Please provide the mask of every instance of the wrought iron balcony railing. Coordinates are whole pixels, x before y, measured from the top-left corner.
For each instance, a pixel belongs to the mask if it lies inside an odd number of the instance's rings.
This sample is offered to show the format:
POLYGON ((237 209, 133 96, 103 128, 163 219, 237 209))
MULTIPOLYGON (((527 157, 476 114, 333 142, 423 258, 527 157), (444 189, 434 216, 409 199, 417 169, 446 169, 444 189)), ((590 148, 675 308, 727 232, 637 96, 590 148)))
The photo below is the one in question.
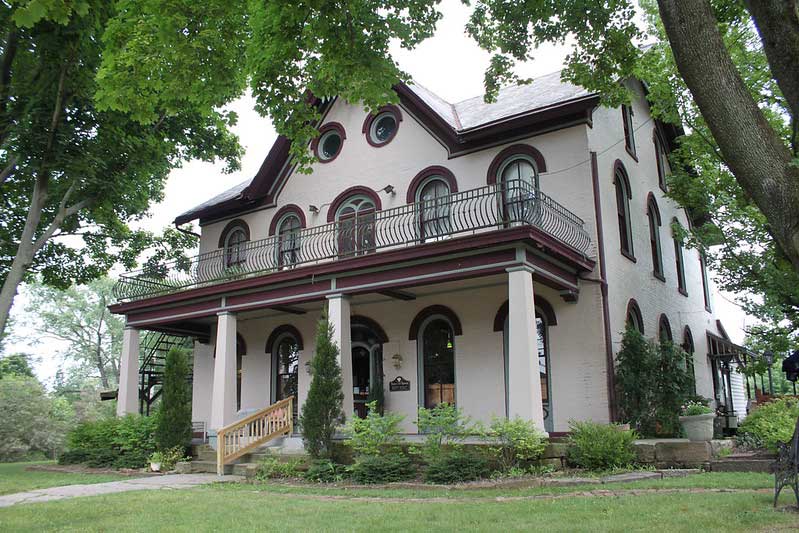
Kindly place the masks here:
POLYGON ((293 268, 297 266, 358 256, 378 251, 413 246, 464 234, 527 225, 535 227, 586 256, 591 253, 591 240, 585 229, 583 220, 528 183, 510 181, 503 184, 495 184, 381 211, 367 210, 329 224, 311 227, 285 235, 241 243, 232 248, 216 250, 185 259, 149 265, 142 269, 122 275, 113 290, 119 301, 138 299, 221 282, 293 268))

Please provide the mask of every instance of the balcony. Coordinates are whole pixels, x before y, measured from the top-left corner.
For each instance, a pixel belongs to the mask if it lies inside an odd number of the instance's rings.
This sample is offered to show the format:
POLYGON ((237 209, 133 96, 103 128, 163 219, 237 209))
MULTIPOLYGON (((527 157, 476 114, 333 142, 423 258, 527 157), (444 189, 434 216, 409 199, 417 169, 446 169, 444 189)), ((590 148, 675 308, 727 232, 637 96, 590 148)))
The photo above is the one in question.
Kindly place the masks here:
POLYGON ((261 276, 302 266, 357 257, 389 250, 407 248, 473 234, 524 226, 534 227, 585 257, 592 253, 592 244, 583 220, 528 183, 509 181, 385 210, 361 212, 354 216, 331 223, 300 230, 291 234, 242 243, 231 249, 219 249, 190 258, 146 265, 143 269, 122 275, 114 288, 114 295, 120 301, 131 301, 244 278, 261 276))

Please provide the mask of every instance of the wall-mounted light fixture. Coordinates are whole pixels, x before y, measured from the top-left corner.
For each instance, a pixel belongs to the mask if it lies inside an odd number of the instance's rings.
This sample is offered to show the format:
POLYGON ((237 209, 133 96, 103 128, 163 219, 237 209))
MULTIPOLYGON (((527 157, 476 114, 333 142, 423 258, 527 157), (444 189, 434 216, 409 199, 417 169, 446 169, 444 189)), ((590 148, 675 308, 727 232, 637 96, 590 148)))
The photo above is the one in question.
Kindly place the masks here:
POLYGON ((311 362, 310 360, 305 363, 305 368, 308 375, 311 375, 312 373, 312 369, 311 362))
POLYGON ((402 367, 403 359, 402 355, 398 353, 397 353, 392 356, 392 359, 394 368, 398 370, 402 367))
POLYGON ((318 214, 319 212, 319 208, 315 205, 311 204, 308 208, 310 212, 314 214, 318 214))
POLYGON ((393 196, 397 193, 393 185, 390 184, 381 189, 384 192, 393 196))

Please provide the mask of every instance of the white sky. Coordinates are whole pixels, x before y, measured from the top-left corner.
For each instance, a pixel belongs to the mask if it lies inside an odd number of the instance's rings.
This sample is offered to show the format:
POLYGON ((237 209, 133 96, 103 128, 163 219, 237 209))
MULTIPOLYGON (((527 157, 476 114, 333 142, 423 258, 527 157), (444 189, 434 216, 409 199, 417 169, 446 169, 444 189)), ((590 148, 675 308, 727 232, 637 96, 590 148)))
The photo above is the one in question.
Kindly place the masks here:
MULTIPOLYGON (((483 75, 489 61, 489 54, 483 51, 465 34, 464 29, 470 10, 458 0, 443 0, 441 7, 444 17, 439 23, 436 34, 411 52, 394 45, 391 51, 401 68, 421 84, 448 101, 455 102, 483 93, 483 75)), ((269 119, 259 116, 253 109, 253 99, 247 95, 229 106, 238 113, 239 121, 234 130, 245 150, 240 171, 230 174, 222 173, 223 165, 191 161, 170 174, 165 190, 165 200, 151 208, 150 217, 136 225, 156 232, 169 225, 175 216, 252 177, 257 171, 276 137, 276 133, 269 119)), ((30 341, 35 338, 35 331, 25 325, 27 321, 22 312, 27 300, 23 291, 17 299, 12 313, 19 320, 7 352, 20 351, 37 355, 36 371, 40 379, 48 382, 52 380, 61 362, 58 356, 59 343, 45 339, 36 346, 30 341)), ((543 75, 559 70, 569 50, 566 46, 541 46, 536 52, 534 61, 520 66, 519 73, 525 76, 543 75)), ((743 339, 743 326, 754 321, 731 302, 732 297, 717 297, 714 302, 715 309, 733 339, 740 343, 743 339)))

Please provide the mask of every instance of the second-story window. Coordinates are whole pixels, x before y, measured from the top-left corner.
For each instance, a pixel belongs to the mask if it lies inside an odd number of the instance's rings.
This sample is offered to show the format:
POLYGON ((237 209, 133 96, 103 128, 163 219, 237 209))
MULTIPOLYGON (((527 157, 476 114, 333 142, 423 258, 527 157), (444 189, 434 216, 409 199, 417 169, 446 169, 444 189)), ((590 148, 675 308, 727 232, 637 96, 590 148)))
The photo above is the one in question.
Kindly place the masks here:
POLYGON ((338 210, 336 216, 338 224, 338 242, 340 255, 351 255, 369 252, 375 248, 375 206, 371 199, 358 195, 345 201, 338 210))
POLYGON ((663 265, 661 243, 660 239, 661 217, 654 197, 650 196, 647 207, 647 213, 649 225, 650 242, 653 268, 653 275, 660 280, 665 280, 663 265))
POLYGON ((278 246, 279 250, 278 261, 279 266, 284 267, 293 265, 299 262, 300 250, 300 233, 302 226, 301 222, 298 216, 294 214, 288 214, 278 223, 278 246))
POLYGON ((619 165, 615 171, 615 187, 617 207, 617 214, 620 237, 620 245, 621 253, 634 261, 633 237, 630 213, 630 207, 629 202, 631 198, 631 191, 629 181, 623 167, 619 165))
POLYGON ((419 188, 418 199, 420 210, 420 222, 421 236, 423 240, 449 234, 451 230, 450 217, 450 193, 449 184, 440 176, 432 176, 419 188))
POLYGON ((237 226, 230 229, 227 233, 224 242, 225 267, 233 267, 243 265, 246 261, 246 244, 248 241, 247 233, 244 227, 237 226))
POLYGON ((667 185, 666 178, 668 174, 667 165, 667 155, 664 144, 656 131, 654 137, 654 144, 657 168, 659 185, 662 190, 667 191, 667 185))
POLYGON ((537 212, 535 200, 539 185, 539 177, 536 165, 532 158, 524 156, 516 156, 508 159, 501 165, 498 173, 500 182, 503 189, 506 208, 506 215, 511 222, 525 222, 532 223, 533 214, 537 212))
POLYGON ((706 258, 704 254, 700 252, 700 262, 701 276, 703 288, 704 303, 706 311, 711 311, 710 291, 708 278, 707 275, 707 271, 706 258))
POLYGON ((682 237, 676 231, 679 226, 679 222, 675 219, 672 221, 674 234, 673 233, 675 256, 675 263, 677 275, 678 287, 679 292, 684 295, 687 295, 683 249, 682 237))
POLYGON ((637 159, 636 151, 635 134, 633 122, 633 111, 631 106, 626 105, 622 105, 622 117, 624 130, 625 146, 626 149, 630 155, 637 159))

